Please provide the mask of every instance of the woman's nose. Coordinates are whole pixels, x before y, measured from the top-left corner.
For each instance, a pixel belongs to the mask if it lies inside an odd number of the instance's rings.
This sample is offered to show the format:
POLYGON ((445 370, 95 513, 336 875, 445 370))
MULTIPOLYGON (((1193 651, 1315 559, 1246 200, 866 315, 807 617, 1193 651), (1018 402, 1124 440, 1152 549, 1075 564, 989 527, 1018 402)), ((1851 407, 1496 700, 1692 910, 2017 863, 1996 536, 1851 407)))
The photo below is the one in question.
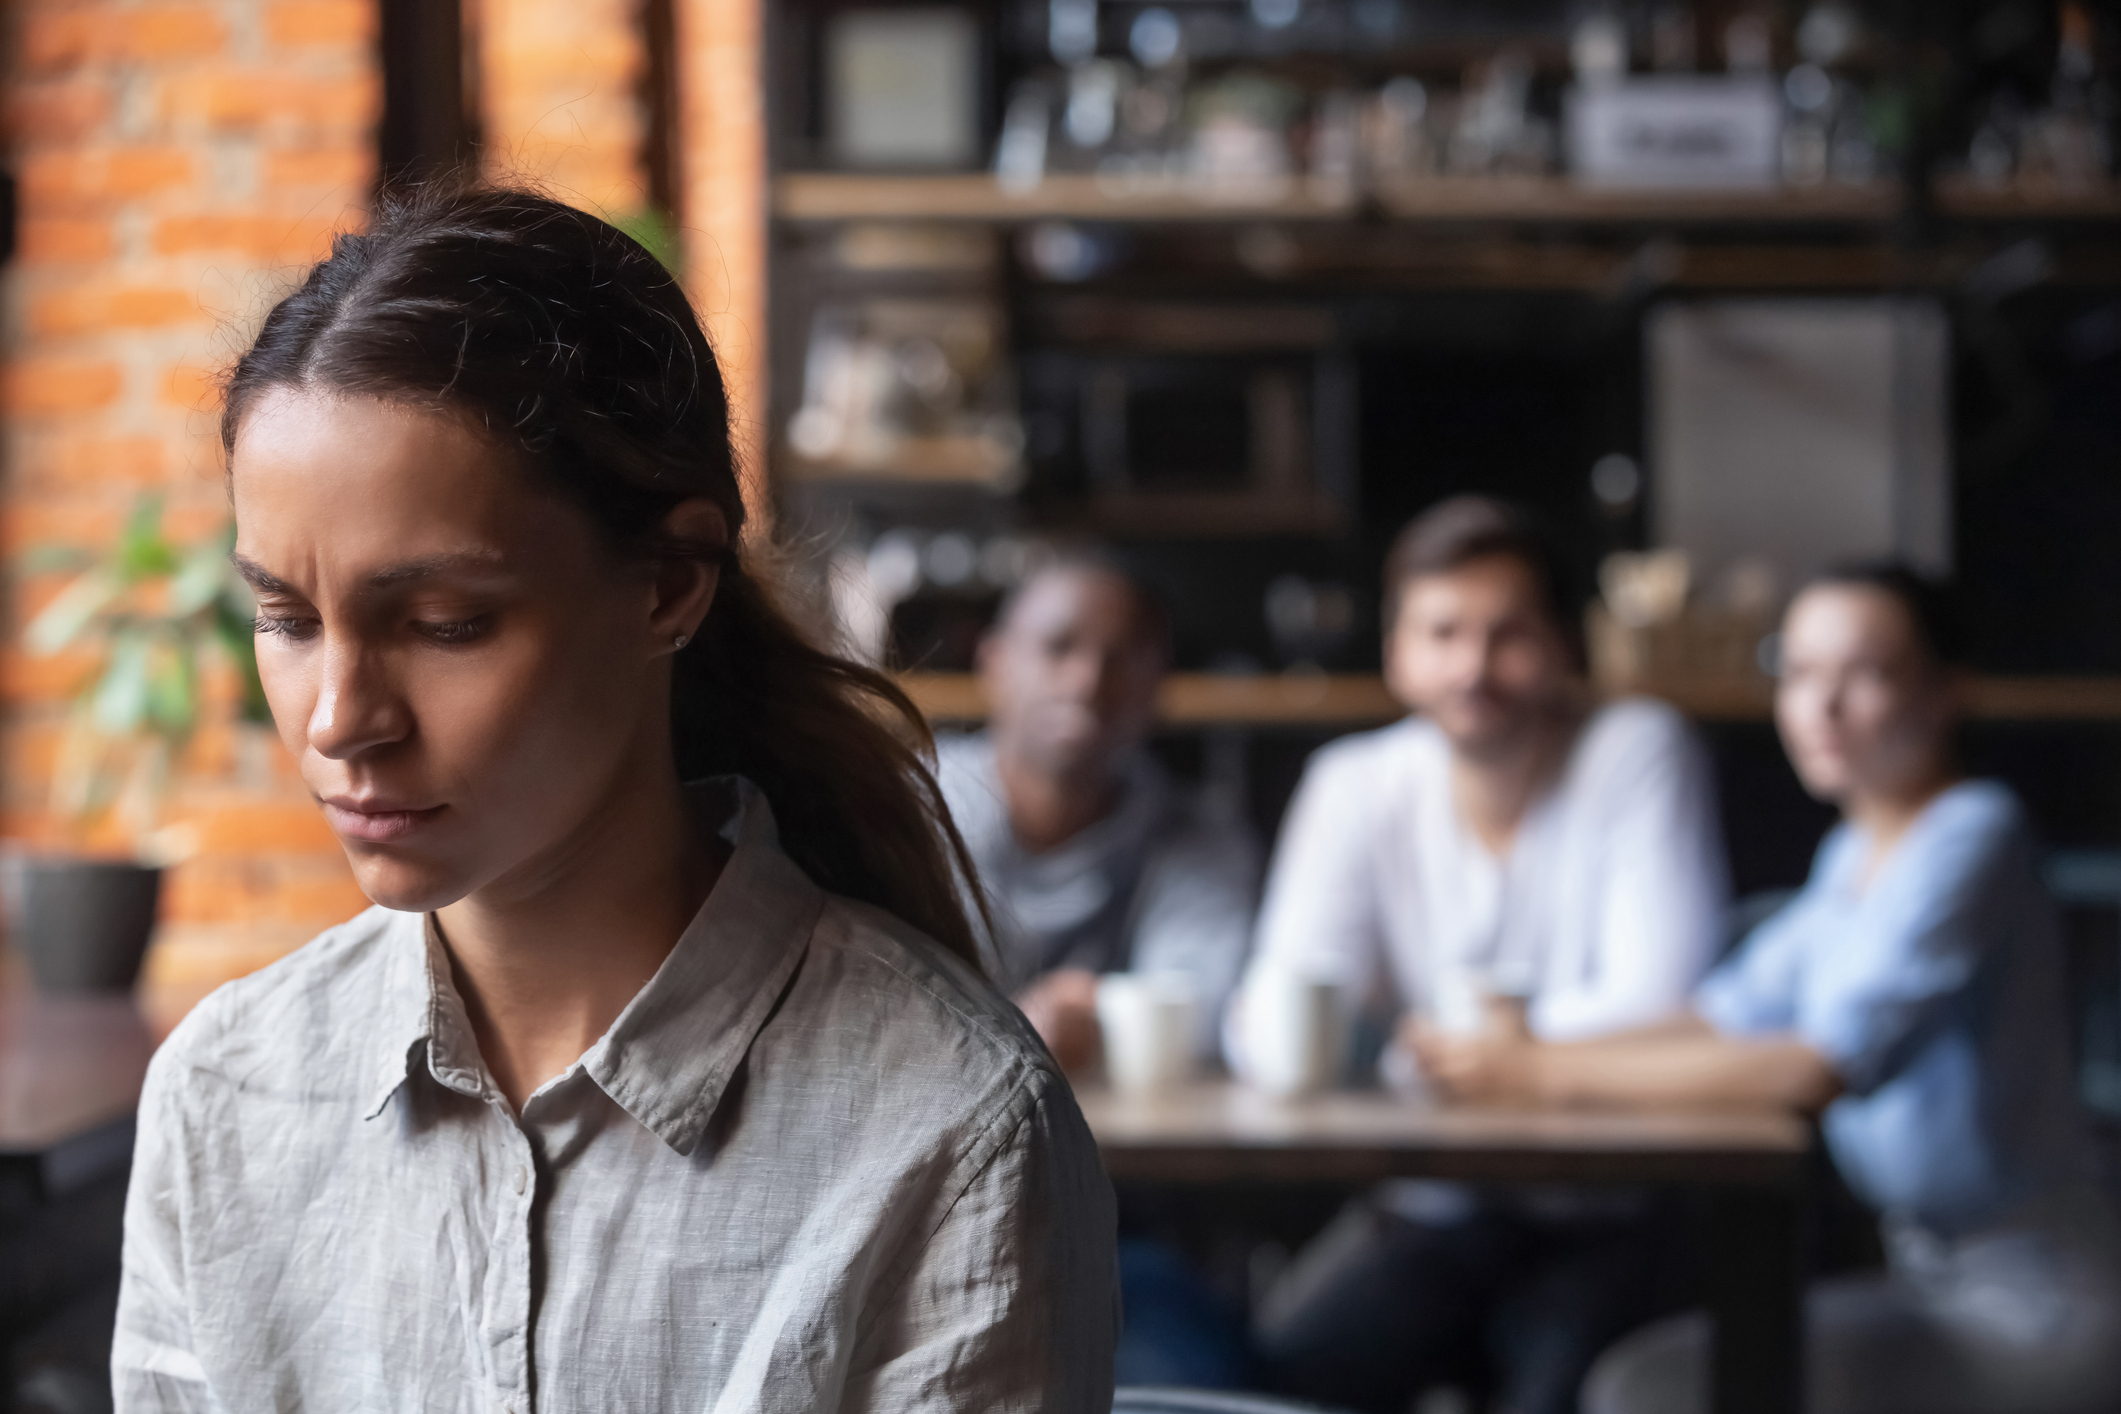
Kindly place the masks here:
POLYGON ((369 654, 354 646, 327 646, 317 698, 308 725, 309 746, 325 758, 345 760, 407 736, 411 719, 402 699, 369 654))

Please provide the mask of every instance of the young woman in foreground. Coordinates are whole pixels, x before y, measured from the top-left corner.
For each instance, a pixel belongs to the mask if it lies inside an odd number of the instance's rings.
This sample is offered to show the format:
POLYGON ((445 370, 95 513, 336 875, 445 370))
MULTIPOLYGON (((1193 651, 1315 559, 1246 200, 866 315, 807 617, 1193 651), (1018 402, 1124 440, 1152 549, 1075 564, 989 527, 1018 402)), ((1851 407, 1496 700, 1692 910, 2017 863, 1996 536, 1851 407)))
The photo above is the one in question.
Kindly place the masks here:
MULTIPOLYGON (((2043 1414, 2111 1409, 2121 1392, 2121 1268, 2112 1220, 2097 1189, 2073 1091, 2058 934, 2018 803, 2002 785, 1959 779, 1950 753, 1955 710, 1949 621, 1935 589, 1901 569, 1877 568, 1823 578, 1797 597, 1784 623, 1776 719, 1807 789, 1842 806, 1846 821, 1825 840, 1805 890, 1706 981, 1690 1015, 1660 1028, 1577 1045, 1427 1036, 1420 1045, 1426 1069, 1458 1094, 1585 1104, 1781 1105, 1822 1112, 1827 1145, 1852 1188, 1881 1211, 1890 1260, 1886 1275, 1822 1284, 1809 1303, 1806 1408, 1813 1414, 2043 1414)), ((1626 1339, 1592 1371, 1584 1401, 1593 1414, 1691 1414, 1707 1407, 1709 1333, 1705 1319, 1687 1316, 1626 1339)))
POLYGON ((885 680, 806 644, 748 557, 715 357, 680 289, 639 245, 599 220, 533 194, 436 195, 377 215, 276 308, 232 375, 223 424, 238 531, 236 563, 257 592, 259 667, 283 737, 376 908, 202 1003, 156 1057, 141 1108, 114 1365, 119 1410, 1098 1410, 1110 1403, 1114 1318, 1111 1196, 1069 1091, 1025 1023, 979 977, 955 882, 962 851, 912 746, 920 721, 885 680))

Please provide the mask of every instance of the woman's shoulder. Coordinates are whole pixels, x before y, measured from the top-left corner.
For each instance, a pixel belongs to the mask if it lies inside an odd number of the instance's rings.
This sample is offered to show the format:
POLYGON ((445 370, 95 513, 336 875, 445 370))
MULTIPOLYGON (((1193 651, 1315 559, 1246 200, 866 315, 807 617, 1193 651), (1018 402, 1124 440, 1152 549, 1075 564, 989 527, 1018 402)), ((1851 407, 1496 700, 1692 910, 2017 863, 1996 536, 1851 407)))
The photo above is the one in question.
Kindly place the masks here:
POLYGON ((834 1060, 880 1080, 898 1075, 921 1076, 920 1084, 942 1081, 967 1097, 991 1089, 1040 1091, 1061 1077, 1048 1052, 1022 1014, 977 972, 934 940, 882 908, 830 894, 819 917, 784 1014, 816 1035, 805 1044, 824 1044, 840 1052, 834 1060))
POLYGON ((401 958, 389 944, 397 930, 420 927, 419 917, 373 906, 261 969, 215 988, 180 1022, 157 1053, 152 1072, 187 1072, 197 1084, 218 1080, 249 1087, 257 1081, 303 1085, 347 1073, 348 1051, 360 1048, 375 1032, 394 988, 401 958))

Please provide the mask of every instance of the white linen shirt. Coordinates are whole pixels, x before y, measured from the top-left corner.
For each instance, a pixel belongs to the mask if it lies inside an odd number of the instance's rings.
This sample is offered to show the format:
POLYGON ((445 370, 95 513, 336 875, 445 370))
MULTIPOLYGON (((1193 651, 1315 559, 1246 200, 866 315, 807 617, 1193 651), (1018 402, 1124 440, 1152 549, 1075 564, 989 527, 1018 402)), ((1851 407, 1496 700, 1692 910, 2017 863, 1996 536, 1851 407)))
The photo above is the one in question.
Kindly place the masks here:
POLYGON ((1604 705, 1586 723, 1557 784, 1530 808, 1505 858, 1497 858, 1463 825, 1453 797, 1450 743, 1433 723, 1417 718, 1331 743, 1313 756, 1284 822, 1263 902, 1253 966, 1269 963, 1340 985, 1344 996, 1359 1000, 1384 990, 1398 1009, 1432 1008, 1449 973, 1471 973, 1495 990, 1527 998, 1530 1029, 1543 1040, 1576 1039, 1650 1023, 1680 1012, 1715 953, 1727 884, 1707 761, 1676 712, 1649 700, 1627 699, 1604 705))
POLYGON ((262 972, 219 989, 185 1020, 154 1060, 142 1100, 113 1364, 118 1411, 545 1411, 1102 1410, 1110 1406, 1115 1328, 1113 1206, 1092 1142, 1064 1080, 1015 1010, 936 944, 882 911, 823 893, 778 847, 770 810, 747 784, 711 783, 735 849, 706 902, 659 970, 592 1049, 512 1113, 481 1062, 443 950, 420 916, 372 909, 262 972))

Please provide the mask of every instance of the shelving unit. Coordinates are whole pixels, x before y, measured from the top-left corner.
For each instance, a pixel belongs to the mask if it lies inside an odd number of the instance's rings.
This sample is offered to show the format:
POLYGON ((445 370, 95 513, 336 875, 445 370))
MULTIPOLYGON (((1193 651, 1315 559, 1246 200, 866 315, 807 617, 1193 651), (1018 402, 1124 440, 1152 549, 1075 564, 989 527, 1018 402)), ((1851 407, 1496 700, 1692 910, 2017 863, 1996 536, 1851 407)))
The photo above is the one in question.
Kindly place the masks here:
MULTIPOLYGON (((1179 673, 1167 677, 1159 701, 1159 718, 1166 727, 1297 727, 1339 729, 1379 725, 1405 714, 1377 676, 1359 674, 1228 675, 1179 673)), ((1966 684, 1967 716, 1976 722, 2121 722, 2121 678, 1982 677, 1966 684)), ((1754 685, 1684 684, 1645 687, 1640 694, 1661 698, 1700 721, 1767 721, 1772 713, 1771 688, 1763 682, 1754 685)), ((898 682, 927 717, 937 724, 964 725, 983 721, 987 710, 979 679, 971 674, 907 673, 898 682)))
POLYGON ((1743 189, 1610 189, 1583 185, 1562 177, 1434 177, 1382 187, 1373 193, 1324 192, 1302 179, 1262 186, 1204 186, 1169 180, 1118 179, 1084 174, 1056 174, 1025 190, 1009 190, 987 173, 903 176, 791 172, 774 181, 774 214, 787 221, 909 220, 1014 223, 1053 220, 1135 223, 1268 221, 1311 222, 1350 220, 1374 211, 1389 219, 1430 222, 1518 222, 1632 226, 1646 223, 1875 224, 1892 218, 1903 204, 1901 187, 1893 182, 1743 189))

